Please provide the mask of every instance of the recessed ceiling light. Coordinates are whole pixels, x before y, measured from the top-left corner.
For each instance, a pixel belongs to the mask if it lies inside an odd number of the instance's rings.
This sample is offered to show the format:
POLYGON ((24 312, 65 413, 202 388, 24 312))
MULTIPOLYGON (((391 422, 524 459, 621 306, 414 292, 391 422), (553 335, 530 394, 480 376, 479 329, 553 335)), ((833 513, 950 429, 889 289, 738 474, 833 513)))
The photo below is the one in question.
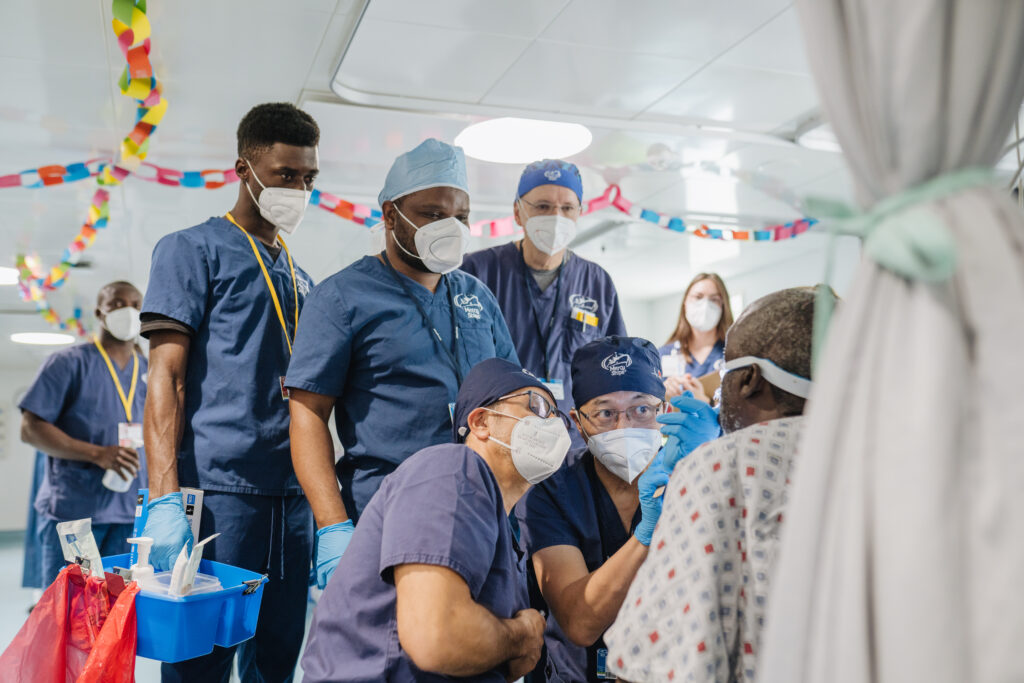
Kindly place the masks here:
POLYGON ((0 286, 7 285, 16 285, 18 282, 18 269, 7 267, 0 267, 0 286))
POLYGON ((581 152, 589 146, 592 140, 592 133, 582 124, 506 117, 474 123, 463 130, 455 139, 455 144, 463 148, 468 156, 488 162, 524 164, 544 158, 565 158, 581 152))
POLYGON ((824 124, 799 133, 796 138, 797 143, 802 146, 809 149, 829 152, 842 153, 842 149, 834 133, 828 124, 824 124))
POLYGON ((38 345, 62 345, 74 343, 75 337, 67 334, 55 333, 24 332, 11 334, 10 338, 13 342, 21 344, 38 345))

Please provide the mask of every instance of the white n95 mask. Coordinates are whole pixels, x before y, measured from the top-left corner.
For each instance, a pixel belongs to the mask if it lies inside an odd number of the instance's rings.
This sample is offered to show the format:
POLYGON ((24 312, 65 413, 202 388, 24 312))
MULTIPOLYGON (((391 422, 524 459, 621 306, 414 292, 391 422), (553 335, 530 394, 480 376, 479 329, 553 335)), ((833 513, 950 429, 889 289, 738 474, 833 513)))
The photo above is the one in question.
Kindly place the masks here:
POLYGON ((407 250, 395 235, 395 243, 408 255, 421 260, 429 271, 440 274, 446 274, 460 267, 469 245, 470 233, 468 226, 454 217, 449 217, 429 223, 423 226, 417 226, 410 220, 395 206, 396 212, 416 230, 414 240, 418 254, 414 254, 407 250))
POLYGON ((566 248, 576 235, 577 225, 575 221, 557 214, 530 217, 526 222, 525 231, 532 243, 541 251, 549 255, 555 254, 566 248))
POLYGON ((125 341, 133 340, 139 335, 141 328, 140 311, 130 306, 126 306, 111 311, 104 316, 103 325, 111 335, 120 340, 125 341))
POLYGON ((258 199, 253 194, 247 182, 245 185, 252 199, 259 209, 261 215, 268 221, 286 233, 292 235, 303 219, 310 197, 310 191, 276 187, 266 187, 258 177, 251 162, 246 161, 253 176, 263 189, 258 199))
POLYGON ((686 305, 686 319, 693 328, 702 332, 706 332, 715 328, 718 324, 721 318, 722 312, 722 308, 709 299, 701 299, 693 303, 686 305))
POLYGON ((562 420, 558 417, 541 418, 533 415, 521 418, 501 412, 484 408, 491 412, 518 420, 511 434, 511 444, 506 444, 492 437, 491 439, 510 450, 513 464, 521 476, 532 485, 538 484, 556 472, 562 464, 571 444, 571 438, 562 420))
POLYGON ((588 436, 588 448, 592 455, 614 475, 628 483, 632 483, 653 459, 662 445, 662 435, 658 429, 640 428, 623 428, 588 436))

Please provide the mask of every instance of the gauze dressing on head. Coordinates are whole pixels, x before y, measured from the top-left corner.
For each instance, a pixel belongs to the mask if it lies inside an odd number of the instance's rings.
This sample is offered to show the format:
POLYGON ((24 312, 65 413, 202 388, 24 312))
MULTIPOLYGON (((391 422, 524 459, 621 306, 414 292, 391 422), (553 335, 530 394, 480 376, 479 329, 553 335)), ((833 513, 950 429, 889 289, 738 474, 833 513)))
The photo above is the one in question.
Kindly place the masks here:
POLYGON ((720 372, 722 379, 730 371, 753 365, 758 366, 765 380, 784 391, 805 399, 809 397, 812 385, 812 381, 808 379, 784 370, 767 359, 751 356, 744 356, 726 362, 720 372))

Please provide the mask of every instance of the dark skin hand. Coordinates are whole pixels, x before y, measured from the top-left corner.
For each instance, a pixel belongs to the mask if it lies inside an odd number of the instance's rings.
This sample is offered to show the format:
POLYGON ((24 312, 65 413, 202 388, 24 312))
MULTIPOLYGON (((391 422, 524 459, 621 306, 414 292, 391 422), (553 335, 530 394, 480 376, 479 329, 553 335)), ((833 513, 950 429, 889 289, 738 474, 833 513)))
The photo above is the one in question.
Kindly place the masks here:
POLYGON ((409 221, 420 227, 452 216, 468 225, 470 209, 469 196, 464 190, 448 187, 436 187, 415 192, 394 201, 385 201, 382 210, 386 231, 385 252, 391 264, 397 271, 434 292, 441 276, 428 270, 421 259, 407 254, 394 243, 397 238, 405 249, 414 254, 419 254, 414 241, 416 230, 409 221), (404 220, 396 208, 395 204, 408 220, 404 220))

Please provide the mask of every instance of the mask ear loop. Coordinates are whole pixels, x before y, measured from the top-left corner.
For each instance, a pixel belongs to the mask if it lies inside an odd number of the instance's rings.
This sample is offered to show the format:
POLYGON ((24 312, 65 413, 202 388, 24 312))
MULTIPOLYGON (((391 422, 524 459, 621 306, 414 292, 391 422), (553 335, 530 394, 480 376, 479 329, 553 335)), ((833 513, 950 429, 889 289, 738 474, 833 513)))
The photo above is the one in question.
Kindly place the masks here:
MULTIPOLYGON (((407 249, 402 245, 395 232, 392 228, 392 238, 397 246, 405 253, 410 256, 423 261, 423 257, 417 254, 414 254, 407 249)), ((392 205, 397 214, 417 231, 421 228, 416 225, 403 214, 394 203, 392 199, 392 205)))

